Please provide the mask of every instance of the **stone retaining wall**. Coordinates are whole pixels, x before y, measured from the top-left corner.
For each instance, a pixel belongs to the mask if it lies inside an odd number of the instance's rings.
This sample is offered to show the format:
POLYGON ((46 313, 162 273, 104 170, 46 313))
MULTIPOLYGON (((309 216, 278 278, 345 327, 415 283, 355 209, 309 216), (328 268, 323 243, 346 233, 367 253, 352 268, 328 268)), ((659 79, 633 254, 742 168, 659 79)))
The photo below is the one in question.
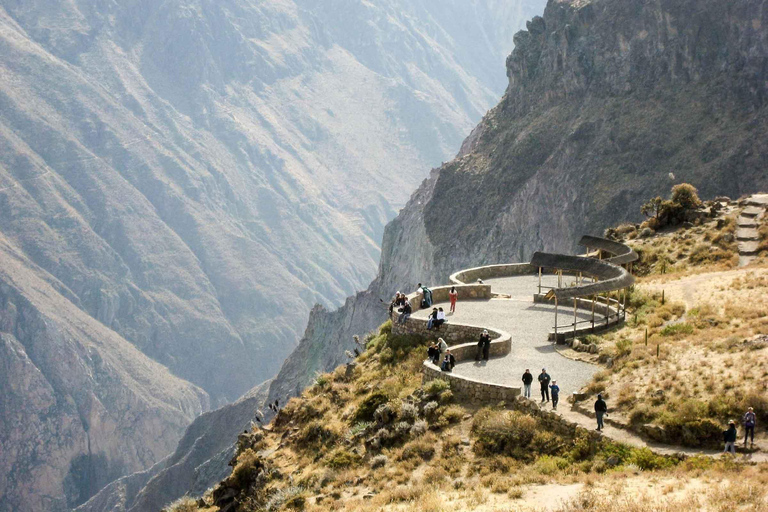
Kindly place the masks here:
POLYGON ((480 279, 486 279, 533 274, 539 270, 528 263, 520 263, 518 264, 508 264, 492 265, 462 270, 450 276, 450 281, 455 284, 473 283, 480 279))

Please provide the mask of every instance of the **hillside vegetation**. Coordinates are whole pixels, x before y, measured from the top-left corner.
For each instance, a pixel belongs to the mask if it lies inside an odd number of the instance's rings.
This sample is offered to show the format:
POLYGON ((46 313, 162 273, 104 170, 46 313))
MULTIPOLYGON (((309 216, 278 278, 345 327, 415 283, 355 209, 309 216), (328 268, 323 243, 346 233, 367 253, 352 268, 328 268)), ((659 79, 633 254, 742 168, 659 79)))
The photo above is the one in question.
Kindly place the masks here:
POLYGON ((541 412, 535 404, 526 400, 488 405, 456 402, 446 382, 438 380, 421 383, 420 369, 427 346, 422 338, 393 336, 388 323, 366 338, 367 347, 355 363, 316 377, 315 384, 285 406, 270 426, 241 434, 231 476, 200 499, 184 498, 169 507, 167 511, 358 510, 510 510, 600 510, 613 498, 620 498, 610 510, 696 510, 695 503, 719 510, 738 498, 745 506, 764 506, 768 474, 759 468, 706 457, 658 456, 646 448, 633 448, 569 424, 555 415, 541 412), (742 487, 731 487, 721 481, 738 476, 742 487))

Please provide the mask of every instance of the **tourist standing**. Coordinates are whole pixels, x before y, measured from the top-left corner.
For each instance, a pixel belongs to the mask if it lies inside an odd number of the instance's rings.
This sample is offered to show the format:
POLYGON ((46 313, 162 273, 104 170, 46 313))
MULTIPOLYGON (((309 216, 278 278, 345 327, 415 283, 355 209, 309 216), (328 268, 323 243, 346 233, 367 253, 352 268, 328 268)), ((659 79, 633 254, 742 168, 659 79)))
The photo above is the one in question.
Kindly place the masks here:
POLYGON ((522 377, 522 379, 524 386, 524 397, 530 399, 531 397, 531 386, 533 378, 532 374, 531 374, 529 369, 526 369, 522 377))
POLYGON ((451 313, 455 313, 456 302, 457 302, 458 297, 458 293, 455 286, 452 286, 450 292, 449 291, 450 307, 450 311, 451 313))
POLYGON ((490 340, 490 336, 487 330, 483 330, 483 331, 478 342, 476 356, 475 360, 480 362, 481 356, 487 361, 489 357, 490 340))
POLYGON ((597 429, 595 430, 602 431, 604 427, 603 419, 607 411, 607 405, 603 398, 601 394, 598 394, 594 407, 597 423, 597 429))
POLYGON ((724 453, 730 452, 732 455, 736 455, 736 450, 735 445, 737 438, 737 434, 736 423, 732 419, 729 423, 729 427, 728 430, 724 431, 724 440, 725 444, 724 453))
POLYGON ((435 343, 432 343, 428 349, 428 356, 430 360, 433 364, 437 365, 439 361, 440 353, 438 348, 435 343))
POLYGON ((542 399, 542 403, 550 401, 549 389, 549 385, 551 381, 551 377, 546 373, 546 368, 542 368, 542 372, 538 377, 539 384, 540 383, 542 399))
POLYGON ((552 400, 553 410, 557 410, 557 405, 559 401, 559 393, 560 389, 556 381, 552 381, 552 383, 550 386, 552 400))
POLYGON ((746 448, 747 442, 747 438, 751 436, 751 446, 754 446, 754 434, 756 423, 756 415, 752 407, 749 407, 747 412, 745 413, 744 418, 745 433, 744 444, 746 448))

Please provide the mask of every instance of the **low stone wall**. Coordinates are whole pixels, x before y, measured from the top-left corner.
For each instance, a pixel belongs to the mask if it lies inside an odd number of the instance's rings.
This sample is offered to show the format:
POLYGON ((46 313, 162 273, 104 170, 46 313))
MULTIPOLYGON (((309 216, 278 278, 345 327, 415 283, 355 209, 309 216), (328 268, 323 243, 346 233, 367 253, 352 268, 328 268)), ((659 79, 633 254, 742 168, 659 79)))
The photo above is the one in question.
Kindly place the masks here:
POLYGON ((494 384, 479 381, 466 377, 448 372, 444 372, 429 362, 425 362, 423 368, 423 382, 439 379, 449 382, 454 396, 462 400, 478 402, 495 402, 504 401, 511 404, 521 393, 521 388, 494 384))
POLYGON ((480 279, 487 279, 532 274, 537 272, 537 268, 525 263, 509 264, 492 265, 462 270, 450 276, 450 281, 455 284, 473 283, 480 279))

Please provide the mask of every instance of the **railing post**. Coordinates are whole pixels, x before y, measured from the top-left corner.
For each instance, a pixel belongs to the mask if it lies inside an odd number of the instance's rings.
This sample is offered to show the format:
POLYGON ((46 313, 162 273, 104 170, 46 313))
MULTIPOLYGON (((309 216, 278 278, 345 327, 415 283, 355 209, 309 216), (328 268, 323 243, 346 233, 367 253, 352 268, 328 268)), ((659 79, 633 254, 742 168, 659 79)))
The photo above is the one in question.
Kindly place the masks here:
POLYGON ((595 302, 597 297, 594 294, 592 297, 592 305, 591 310, 592 308, 591 315, 592 333, 594 333, 595 327, 595 302))
POLYGON ((573 335, 573 339, 576 340, 576 336, 577 316, 577 309, 578 299, 579 298, 575 297, 573 298, 574 302, 574 320, 573 335))
POLYGON ((562 269, 558 269, 558 288, 561 288, 562 286, 562 269))
POLYGON ((555 335, 555 343, 557 343, 558 339, 558 299, 556 295, 555 296, 555 329, 554 327, 555 335))
POLYGON ((539 267, 538 270, 538 278, 539 276, 538 283, 538 294, 541 295, 542 277, 542 267, 539 267))
POLYGON ((606 292, 606 299, 605 314, 606 328, 609 323, 610 309, 610 299, 608 295, 608 292, 606 292))

